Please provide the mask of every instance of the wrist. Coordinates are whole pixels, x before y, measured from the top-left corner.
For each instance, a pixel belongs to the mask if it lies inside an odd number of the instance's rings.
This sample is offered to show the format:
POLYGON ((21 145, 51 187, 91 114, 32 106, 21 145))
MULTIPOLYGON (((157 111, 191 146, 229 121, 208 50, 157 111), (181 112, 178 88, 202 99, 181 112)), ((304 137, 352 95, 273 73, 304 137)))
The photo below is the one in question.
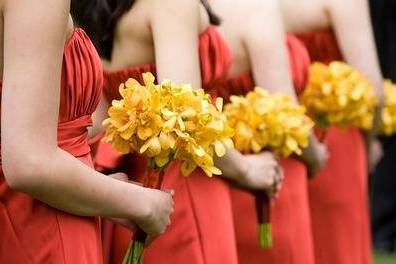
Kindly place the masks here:
POLYGON ((129 195, 128 200, 129 205, 125 206, 128 208, 128 219, 134 220, 137 224, 145 222, 153 216, 153 200, 150 194, 152 190, 144 187, 138 186, 131 184, 128 185, 132 188, 127 191, 132 195, 129 195))
POLYGON ((241 153, 234 150, 232 150, 227 153, 224 157, 216 159, 216 164, 222 171, 223 172, 222 177, 226 178, 233 181, 237 181, 237 182, 245 175, 246 175, 248 168, 247 162, 245 161, 244 157, 241 153))
POLYGON ((236 181, 245 181, 248 174, 249 167, 248 163, 244 157, 243 155, 242 158, 240 161, 241 162, 237 162, 236 175, 236 181))

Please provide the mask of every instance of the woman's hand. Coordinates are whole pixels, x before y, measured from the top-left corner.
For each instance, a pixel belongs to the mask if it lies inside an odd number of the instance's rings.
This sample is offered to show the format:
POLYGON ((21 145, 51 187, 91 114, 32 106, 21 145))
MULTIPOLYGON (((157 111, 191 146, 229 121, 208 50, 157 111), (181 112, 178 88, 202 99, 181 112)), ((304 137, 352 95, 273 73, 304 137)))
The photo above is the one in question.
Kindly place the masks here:
POLYGON ((216 165, 222 170, 223 174, 222 176, 238 184, 240 187, 252 190, 266 190, 271 197, 276 194, 280 189, 283 178, 283 172, 274 156, 271 152, 264 152, 260 154, 247 155, 243 155, 239 152, 235 150, 228 150, 227 154, 224 157, 216 159, 216 165))
POLYGON ((382 146, 378 139, 372 139, 369 144, 367 152, 368 158, 367 156, 368 161, 369 171, 370 173, 374 171, 379 162, 383 156, 383 151, 382 146))
POLYGON ((173 196, 173 191, 163 191, 152 189, 146 189, 146 191, 151 192, 147 207, 151 208, 150 211, 152 212, 145 217, 138 221, 122 218, 112 218, 111 221, 124 227, 132 231, 136 231, 138 225, 147 235, 146 245, 151 244, 155 239, 166 231, 167 227, 171 224, 170 217, 173 212, 174 208, 173 196))
MULTIPOLYGON (((115 218, 111 220, 131 230, 135 230, 137 224, 143 231, 148 234, 150 242, 156 237, 165 232, 166 228, 170 225, 170 217, 173 212, 174 204, 173 200, 174 190, 160 190, 152 189, 141 187, 144 192, 146 205, 148 213, 141 218, 134 221, 129 219, 125 219, 115 218)), ((126 182, 140 186, 140 184, 132 181, 129 181, 127 175, 123 173, 116 173, 109 175, 109 177, 126 182)))
POLYGON ((247 169, 246 173, 241 175, 237 180, 237 183, 243 187, 256 190, 265 190, 271 197, 276 195, 279 191, 284 178, 283 171, 275 157, 273 153, 269 152, 264 152, 259 154, 245 155, 244 157, 244 161, 247 165, 247 169))
POLYGON ((313 143, 315 144, 310 144, 310 147, 309 147, 305 149, 301 158, 306 165, 308 170, 308 174, 309 178, 313 178, 319 171, 325 167, 329 158, 329 153, 326 144, 318 142, 313 143))
POLYGON ((174 190, 166 190, 146 189, 147 205, 149 209, 149 214, 142 218, 137 220, 137 224, 151 239, 156 237, 164 233, 171 222, 170 217, 174 210, 174 204, 173 200, 174 190))

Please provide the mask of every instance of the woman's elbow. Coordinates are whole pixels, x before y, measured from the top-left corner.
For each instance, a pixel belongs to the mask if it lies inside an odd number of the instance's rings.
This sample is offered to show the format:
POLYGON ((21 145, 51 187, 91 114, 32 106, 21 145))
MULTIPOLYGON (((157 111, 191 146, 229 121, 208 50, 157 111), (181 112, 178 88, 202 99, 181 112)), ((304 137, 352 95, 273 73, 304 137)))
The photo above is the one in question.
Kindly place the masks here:
POLYGON ((43 164, 44 160, 40 159, 40 155, 34 154, 25 154, 15 155, 11 152, 12 153, 4 153, 2 157, 2 167, 5 179, 9 187, 14 190, 24 192, 28 192, 34 188, 34 187, 39 185, 39 181, 41 177, 45 175, 45 170, 43 164))

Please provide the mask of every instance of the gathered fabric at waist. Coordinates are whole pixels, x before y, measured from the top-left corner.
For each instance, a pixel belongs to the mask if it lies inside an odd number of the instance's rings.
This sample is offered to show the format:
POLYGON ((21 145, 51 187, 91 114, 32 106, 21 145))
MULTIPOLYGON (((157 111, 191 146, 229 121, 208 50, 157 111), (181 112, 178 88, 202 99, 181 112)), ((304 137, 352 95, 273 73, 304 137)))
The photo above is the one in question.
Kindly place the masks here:
POLYGON ((88 142, 88 132, 87 128, 92 126, 92 119, 91 115, 85 115, 70 121, 63 122, 58 124, 58 146, 71 154, 76 157, 80 157, 86 155, 90 153, 90 148, 88 142))
MULTIPOLYGON (((57 134, 58 146, 72 155, 77 158, 85 156, 90 153, 90 147, 88 143, 88 132, 87 127, 92 126, 92 120, 91 115, 85 115, 80 117, 73 120, 62 122, 58 124, 57 134)), ((1 160, 1 154, 0 156, 0 162, 1 160)))

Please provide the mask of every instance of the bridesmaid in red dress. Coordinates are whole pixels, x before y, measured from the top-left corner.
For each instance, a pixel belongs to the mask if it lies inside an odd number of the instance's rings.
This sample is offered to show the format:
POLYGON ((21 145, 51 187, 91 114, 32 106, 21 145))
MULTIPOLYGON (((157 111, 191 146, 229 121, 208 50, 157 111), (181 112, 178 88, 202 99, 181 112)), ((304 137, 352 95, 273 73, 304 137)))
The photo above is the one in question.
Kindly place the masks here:
MULTIPOLYGON (((272 92, 281 92, 296 98, 293 86, 297 89, 301 89, 305 84, 307 71, 309 64, 309 57, 303 45, 296 37, 289 35, 285 38, 277 1, 237 0, 210 0, 211 4, 224 20, 220 27, 220 31, 230 45, 233 56, 233 63, 227 80, 222 87, 217 87, 217 93, 227 99, 231 95, 244 95, 257 85, 268 89, 272 92), (245 20, 235 20, 234 17, 250 17, 245 20), (288 63, 287 50, 289 54, 290 68, 288 63), (259 27, 260 23, 269 27, 259 27)), ((257 228, 254 195, 236 189, 232 190, 232 200, 238 251, 239 263, 253 264, 258 263, 289 263, 314 264, 314 255, 307 190, 308 179, 307 170, 303 163, 292 157, 281 161, 285 179, 278 198, 274 200, 271 214, 273 229, 273 248, 267 250, 259 247, 257 241, 257 228)), ((326 148, 311 135, 311 147, 304 153, 303 158, 312 172, 324 165, 327 158, 326 148)))
MULTIPOLYGON (((1 86, 2 105, 0 187, 0 263, 26 264, 63 263, 100 264, 102 259, 99 216, 117 218, 126 224, 137 223, 150 234, 155 236, 164 231, 169 222, 169 215, 172 209, 171 195, 164 192, 146 189, 100 174, 94 170, 87 141, 87 127, 92 124, 91 115, 99 102, 103 80, 101 63, 93 45, 82 29, 73 30, 69 14, 69 1, 37 0, 1 0, 0 47, 4 52, 0 62, 3 82, 1 86)), ((121 174, 112 176, 120 178, 125 177, 121 174)))
MULTIPOLYGON (((231 65, 231 55, 228 47, 214 27, 208 24, 217 24, 218 20, 211 12, 206 1, 190 0, 173 0, 169 1, 150 0, 146 1, 120 1, 108 10, 114 10, 113 15, 105 14, 95 23, 95 17, 82 14, 80 23, 91 33, 101 53, 105 67, 105 81, 104 100, 110 101, 118 97, 118 85, 131 77, 141 80, 141 74, 148 71, 156 74, 159 81, 165 78, 178 82, 191 83, 196 87, 203 86, 210 91, 224 81, 231 65), (102 34, 95 26, 108 17, 115 19, 107 22, 108 27, 105 38, 101 38, 102 34)), ((208 178, 201 170, 196 170, 187 178, 180 174, 179 163, 174 163, 167 169, 162 187, 175 189, 175 211, 170 229, 147 248, 144 259, 146 263, 190 263, 194 264, 209 263, 238 263, 237 258, 231 204, 228 184, 219 177, 208 178)), ((254 181, 272 186, 277 164, 273 157, 269 155, 248 165, 241 160, 245 158, 239 153, 231 151, 219 164, 225 176, 247 186, 254 181), (256 171, 262 171, 269 176, 267 180, 263 175, 251 175, 256 171)), ((135 179, 144 176, 146 164, 142 157, 117 155, 106 144, 100 143, 96 156, 97 165, 108 170, 123 169, 135 179), (132 171, 131 167, 140 169, 132 171)), ((117 225, 114 229, 110 263, 120 263, 132 235, 117 225)), ((97 111, 98 119, 103 119, 104 114, 97 111)), ((106 111, 107 105, 104 101, 102 109, 106 111)), ((85 8, 81 10, 92 10, 85 8)))
MULTIPOLYGON (((328 130, 325 140, 330 152, 330 159, 327 166, 309 185, 309 193, 315 249, 316 264, 330 264, 371 263, 371 252, 368 207, 368 179, 367 162, 364 138, 361 132, 352 128, 343 130, 332 127, 328 130)), ((285 25, 289 32, 298 32, 298 36, 306 45, 312 61, 320 61, 326 63, 336 60, 343 60, 362 71, 374 84, 380 97, 382 88, 382 79, 377 60, 366 1, 361 0, 341 1, 314 1, 306 0, 300 1, 280 0, 282 8, 285 25)), ((375 151, 376 143, 369 142, 368 146, 372 149, 368 155, 371 167, 378 158, 375 151)))

